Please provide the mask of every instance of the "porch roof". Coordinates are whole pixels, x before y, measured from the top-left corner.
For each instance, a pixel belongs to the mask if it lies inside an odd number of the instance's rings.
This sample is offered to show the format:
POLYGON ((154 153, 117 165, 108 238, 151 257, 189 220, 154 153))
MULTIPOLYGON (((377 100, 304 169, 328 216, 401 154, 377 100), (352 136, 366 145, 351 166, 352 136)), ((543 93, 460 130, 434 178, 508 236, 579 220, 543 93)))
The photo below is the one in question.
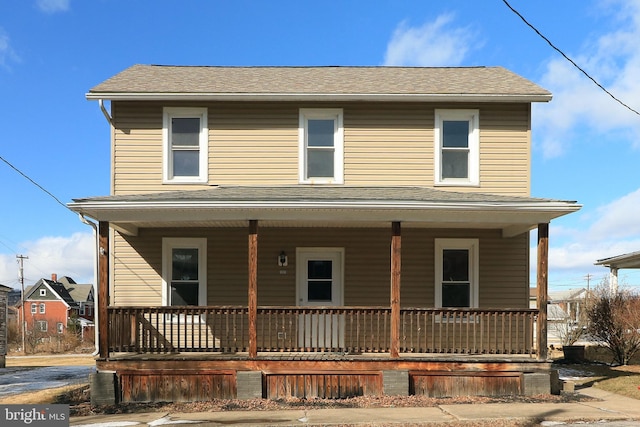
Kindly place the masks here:
POLYGON ((622 269, 631 269, 640 268, 640 251, 635 252, 602 259, 596 261, 595 265, 601 265, 606 267, 622 269))
POLYGON ((137 234, 138 228, 155 227, 225 227, 246 226, 248 220, 258 220, 262 226, 273 227, 388 227, 390 222, 398 221, 409 227, 450 228, 482 228, 501 229, 504 236, 513 236, 530 230, 539 224, 578 210, 582 207, 574 201, 568 201, 489 194, 453 192, 426 187, 299 186, 216 186, 201 190, 177 191, 146 194, 121 195, 76 199, 68 205, 74 211, 99 221, 108 221, 115 228, 128 234, 137 234))

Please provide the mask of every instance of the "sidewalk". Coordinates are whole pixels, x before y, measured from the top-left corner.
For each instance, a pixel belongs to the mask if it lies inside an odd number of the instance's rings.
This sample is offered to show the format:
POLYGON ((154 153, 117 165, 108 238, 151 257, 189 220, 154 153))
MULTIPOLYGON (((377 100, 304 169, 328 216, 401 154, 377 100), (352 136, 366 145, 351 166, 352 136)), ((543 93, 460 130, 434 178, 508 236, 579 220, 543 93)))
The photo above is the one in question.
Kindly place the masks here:
POLYGON ((558 422, 616 420, 640 420, 640 405, 637 400, 617 395, 593 388, 580 389, 580 393, 601 400, 590 402, 568 403, 529 403, 441 405, 437 407, 397 408, 357 408, 298 410, 210 412, 190 413, 152 413, 100 415, 81 417, 71 417, 70 426, 89 426, 98 424, 124 427, 129 426, 159 426, 167 424, 187 424, 203 426, 254 426, 355 425, 383 426, 388 425, 429 425, 430 423, 453 424, 457 421, 516 420, 553 421, 558 422))

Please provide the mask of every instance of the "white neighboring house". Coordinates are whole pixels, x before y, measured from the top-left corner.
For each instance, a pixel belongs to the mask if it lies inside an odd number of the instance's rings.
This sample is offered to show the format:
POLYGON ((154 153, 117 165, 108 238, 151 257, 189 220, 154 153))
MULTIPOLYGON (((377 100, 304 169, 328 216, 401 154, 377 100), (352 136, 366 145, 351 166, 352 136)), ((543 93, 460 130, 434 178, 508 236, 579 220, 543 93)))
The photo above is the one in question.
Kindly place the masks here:
POLYGON ((634 252, 598 260, 593 264, 608 267, 610 270, 609 284, 611 292, 618 292, 618 269, 640 269, 640 251, 634 252))

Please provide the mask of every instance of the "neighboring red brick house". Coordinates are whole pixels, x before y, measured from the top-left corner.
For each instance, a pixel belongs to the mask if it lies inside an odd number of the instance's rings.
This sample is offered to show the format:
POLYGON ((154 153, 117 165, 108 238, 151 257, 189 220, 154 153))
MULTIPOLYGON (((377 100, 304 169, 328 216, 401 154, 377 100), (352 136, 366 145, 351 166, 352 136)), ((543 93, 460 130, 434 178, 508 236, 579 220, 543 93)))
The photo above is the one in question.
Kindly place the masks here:
MULTIPOLYGON (((69 320, 73 318, 84 317, 80 315, 80 305, 71 295, 64 283, 58 282, 57 275, 52 274, 51 280, 45 279, 40 279, 32 286, 25 291, 25 308, 24 313, 27 331, 35 331, 48 334, 57 333, 64 333, 67 328, 69 320)), ((78 287, 72 279, 64 278, 73 282, 73 286, 78 287)), ((92 301, 91 303, 91 319, 93 316, 92 301)))

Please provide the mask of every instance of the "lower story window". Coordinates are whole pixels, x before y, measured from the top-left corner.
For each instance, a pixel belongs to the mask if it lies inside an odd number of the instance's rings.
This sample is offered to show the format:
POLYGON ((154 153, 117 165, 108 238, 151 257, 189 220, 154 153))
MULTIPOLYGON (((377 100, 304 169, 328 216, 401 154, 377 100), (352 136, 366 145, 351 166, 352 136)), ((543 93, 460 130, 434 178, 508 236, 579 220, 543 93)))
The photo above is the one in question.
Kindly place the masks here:
POLYGON ((47 332, 48 328, 48 322, 43 320, 39 320, 38 322, 37 320, 37 327, 38 331, 43 332, 47 332))
POLYGON ((478 289, 479 278, 478 257, 478 239, 435 239, 435 305, 439 308, 477 308, 479 304, 478 289))
POLYGON ((163 238, 163 305, 177 306, 206 305, 206 238, 163 238))

